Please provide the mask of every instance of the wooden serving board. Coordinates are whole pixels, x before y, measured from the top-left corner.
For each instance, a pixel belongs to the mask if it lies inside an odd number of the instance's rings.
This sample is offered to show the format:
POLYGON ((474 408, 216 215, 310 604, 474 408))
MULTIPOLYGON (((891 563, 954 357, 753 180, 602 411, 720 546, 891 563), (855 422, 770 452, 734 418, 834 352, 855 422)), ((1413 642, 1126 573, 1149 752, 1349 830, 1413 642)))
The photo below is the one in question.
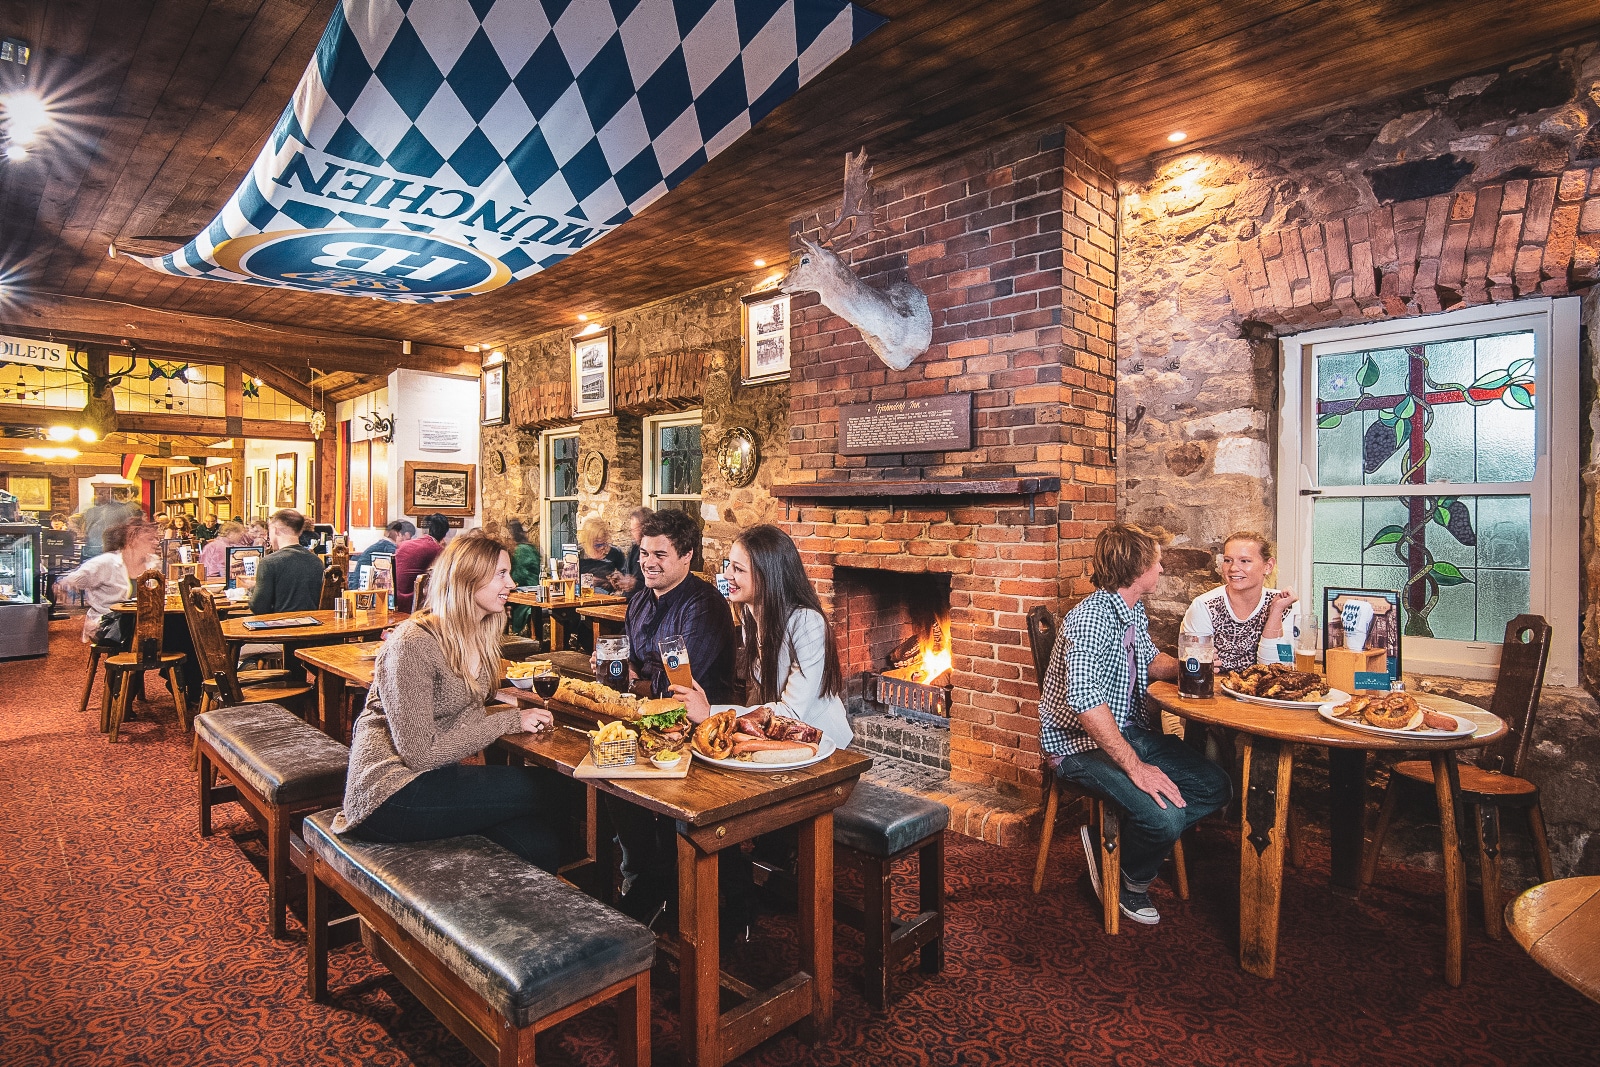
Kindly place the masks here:
POLYGON ((679 779, 687 777, 693 760, 685 749, 677 767, 670 769, 660 769, 646 759, 629 766, 600 768, 593 761, 592 754, 585 754, 573 772, 573 777, 579 779, 679 779))

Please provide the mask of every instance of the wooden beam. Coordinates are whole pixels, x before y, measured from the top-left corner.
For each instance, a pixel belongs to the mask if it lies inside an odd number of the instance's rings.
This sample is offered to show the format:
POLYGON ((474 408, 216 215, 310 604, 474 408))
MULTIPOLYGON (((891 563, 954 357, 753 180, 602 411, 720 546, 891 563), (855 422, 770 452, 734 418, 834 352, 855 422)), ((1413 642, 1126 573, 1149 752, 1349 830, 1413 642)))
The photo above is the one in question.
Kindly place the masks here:
POLYGON ((462 350, 416 343, 410 356, 402 354, 400 340, 305 330, 288 326, 269 326, 191 313, 148 309, 122 303, 11 288, 0 310, 0 330, 41 338, 119 346, 127 339, 144 354, 158 353, 219 362, 237 361, 239 352, 249 352, 263 360, 293 364, 310 363, 324 370, 347 370, 362 373, 386 372, 400 367, 437 371, 460 371, 463 366, 476 370, 477 365, 462 350))
POLYGON ((239 365, 244 375, 260 379, 265 384, 304 406, 314 411, 322 407, 311 386, 278 367, 268 363, 253 360, 247 361, 241 360, 239 365))

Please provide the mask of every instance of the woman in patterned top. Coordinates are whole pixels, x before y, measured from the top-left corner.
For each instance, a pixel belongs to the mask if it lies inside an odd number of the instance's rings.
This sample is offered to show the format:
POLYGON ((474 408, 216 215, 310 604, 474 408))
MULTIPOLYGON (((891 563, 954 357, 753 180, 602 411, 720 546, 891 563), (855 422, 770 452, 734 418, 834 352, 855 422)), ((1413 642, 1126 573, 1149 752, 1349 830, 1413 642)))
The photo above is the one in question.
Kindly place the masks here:
POLYGON ((1220 568, 1225 584, 1195 598, 1185 616, 1185 626, 1203 633, 1202 616, 1214 636, 1216 673, 1241 671, 1257 663, 1261 641, 1278 639, 1284 634, 1284 618, 1297 599, 1292 591, 1265 588, 1265 579, 1275 566, 1271 541, 1252 531, 1237 531, 1224 541, 1220 568))

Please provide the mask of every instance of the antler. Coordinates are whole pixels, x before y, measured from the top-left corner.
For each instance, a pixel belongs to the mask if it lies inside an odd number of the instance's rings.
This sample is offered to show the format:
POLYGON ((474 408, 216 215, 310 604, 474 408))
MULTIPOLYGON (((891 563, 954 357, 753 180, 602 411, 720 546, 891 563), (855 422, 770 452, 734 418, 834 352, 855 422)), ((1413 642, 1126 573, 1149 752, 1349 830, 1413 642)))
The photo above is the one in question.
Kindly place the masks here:
POLYGON ((843 195, 837 218, 826 227, 826 236, 831 240, 845 233, 855 238, 868 236, 876 227, 875 211, 872 206, 870 182, 873 171, 867 164, 867 156, 864 145, 857 155, 846 154, 843 195))

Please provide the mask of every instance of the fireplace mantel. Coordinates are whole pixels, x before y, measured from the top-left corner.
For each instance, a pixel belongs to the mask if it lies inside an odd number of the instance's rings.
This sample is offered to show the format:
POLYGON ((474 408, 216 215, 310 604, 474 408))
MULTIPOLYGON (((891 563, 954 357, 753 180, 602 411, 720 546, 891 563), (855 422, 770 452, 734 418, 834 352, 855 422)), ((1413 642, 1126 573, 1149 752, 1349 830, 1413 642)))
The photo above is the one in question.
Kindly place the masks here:
POLYGON ((860 480, 789 483, 775 483, 769 488, 772 495, 788 502, 796 500, 894 500, 936 497, 1022 496, 1027 498, 1031 522, 1033 517, 1035 494, 1060 490, 1060 477, 1020 476, 982 479, 860 480))

